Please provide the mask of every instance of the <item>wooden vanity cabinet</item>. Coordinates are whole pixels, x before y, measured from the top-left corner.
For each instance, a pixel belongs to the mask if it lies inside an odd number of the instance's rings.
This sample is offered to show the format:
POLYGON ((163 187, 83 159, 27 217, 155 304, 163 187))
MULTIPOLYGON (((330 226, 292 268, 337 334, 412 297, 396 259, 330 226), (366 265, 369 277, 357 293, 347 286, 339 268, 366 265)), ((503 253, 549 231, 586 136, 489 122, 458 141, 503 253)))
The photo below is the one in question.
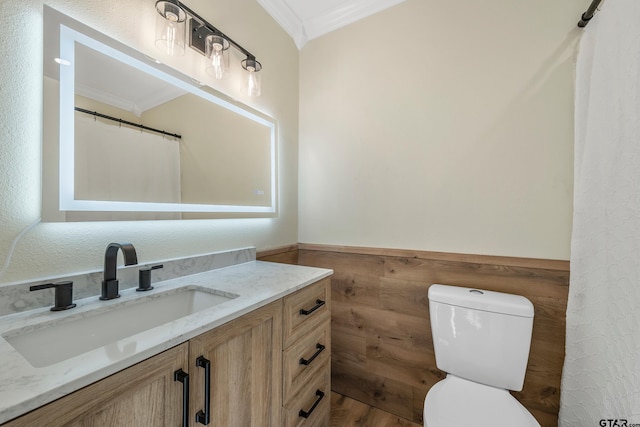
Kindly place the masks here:
POLYGON ((194 338, 189 341, 88 386, 7 423, 3 427, 31 427, 35 426, 64 427, 179 427, 204 425, 206 418, 210 427, 281 427, 282 403, 282 300, 278 300, 194 338), (189 409, 187 415, 183 411, 184 385, 189 385, 189 409), (176 381, 177 376, 188 374, 187 382, 176 381), (195 417, 202 417, 202 422, 197 422, 195 417), (209 375, 209 385, 205 379, 209 375))
POLYGON ((281 427, 281 414, 282 398, 281 391, 282 301, 279 300, 190 340, 190 352, 191 356, 189 371, 192 379, 191 414, 206 413, 205 405, 206 400, 205 367, 199 366, 198 362, 203 356, 209 363, 211 385, 209 393, 210 426, 221 427, 281 427))
POLYGON ((303 289, 202 334, 186 342, 6 423, 2 427, 46 426, 51 427, 180 427, 206 425, 217 427, 316 427, 329 425, 330 380, 330 318, 329 279, 325 279, 303 289), (189 407, 187 413, 182 410, 186 383, 189 391, 189 407))
POLYGON ((108 426, 127 427, 170 427, 181 426, 183 386, 180 382, 174 381, 174 372, 188 366, 188 344, 184 343, 57 400, 3 425, 7 427, 32 427, 36 426, 59 427, 104 427, 108 426))

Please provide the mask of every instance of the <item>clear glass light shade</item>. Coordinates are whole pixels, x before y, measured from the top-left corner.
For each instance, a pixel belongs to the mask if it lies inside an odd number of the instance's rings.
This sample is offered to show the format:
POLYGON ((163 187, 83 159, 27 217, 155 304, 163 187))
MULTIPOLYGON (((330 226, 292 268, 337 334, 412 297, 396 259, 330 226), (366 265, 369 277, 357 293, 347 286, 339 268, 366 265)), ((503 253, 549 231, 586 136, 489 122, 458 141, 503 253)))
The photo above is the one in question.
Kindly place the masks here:
POLYGON ((164 0, 158 0, 156 3, 156 9, 158 13, 156 20, 156 32, 155 43, 157 47, 169 55, 176 56, 184 55, 186 42, 186 13, 179 5, 176 1, 164 0))
POLYGON ((230 45, 226 39, 218 35, 208 35, 205 41, 206 56, 208 64, 206 68, 207 73, 217 79, 227 78, 229 74, 229 54, 228 50, 230 45))
POLYGON ((261 96, 261 74, 260 72, 262 68, 261 64, 257 60, 248 58, 240 62, 244 71, 245 69, 241 90, 242 94, 250 96, 261 96))

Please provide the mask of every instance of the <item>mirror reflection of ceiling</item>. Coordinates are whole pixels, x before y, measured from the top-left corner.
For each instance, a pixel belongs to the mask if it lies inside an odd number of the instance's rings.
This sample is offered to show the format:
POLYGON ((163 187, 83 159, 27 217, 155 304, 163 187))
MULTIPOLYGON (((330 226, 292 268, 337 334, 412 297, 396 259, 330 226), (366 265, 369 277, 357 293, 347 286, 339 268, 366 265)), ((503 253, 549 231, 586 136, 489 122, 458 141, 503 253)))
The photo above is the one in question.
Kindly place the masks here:
POLYGON ((404 0, 256 0, 293 39, 300 50, 308 41, 403 2, 404 0))
POLYGON ((80 44, 76 44, 76 51, 75 90, 77 94, 132 113, 139 117, 146 111, 183 95, 187 92, 175 86, 171 85, 134 67, 129 66, 97 51, 80 44))

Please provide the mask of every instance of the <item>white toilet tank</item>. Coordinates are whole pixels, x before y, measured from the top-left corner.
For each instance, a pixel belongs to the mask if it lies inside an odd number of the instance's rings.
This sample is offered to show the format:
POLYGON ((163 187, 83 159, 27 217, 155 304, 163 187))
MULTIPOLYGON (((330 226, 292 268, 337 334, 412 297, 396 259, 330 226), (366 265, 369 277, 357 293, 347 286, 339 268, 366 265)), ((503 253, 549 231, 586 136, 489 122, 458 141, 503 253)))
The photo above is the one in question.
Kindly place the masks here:
POLYGON ((517 391, 522 390, 530 347, 534 311, 532 303, 525 297, 510 294, 452 286, 433 284, 428 291, 430 317, 437 368, 458 377, 499 388, 517 391))

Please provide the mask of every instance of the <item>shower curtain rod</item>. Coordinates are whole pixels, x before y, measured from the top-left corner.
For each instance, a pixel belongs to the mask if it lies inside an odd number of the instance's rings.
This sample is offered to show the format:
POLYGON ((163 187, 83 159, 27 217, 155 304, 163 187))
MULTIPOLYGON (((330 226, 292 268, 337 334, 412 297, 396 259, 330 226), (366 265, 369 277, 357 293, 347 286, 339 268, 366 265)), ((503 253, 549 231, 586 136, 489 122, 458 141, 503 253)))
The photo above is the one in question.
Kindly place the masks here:
POLYGON ((154 128, 148 127, 144 125, 135 123, 125 120, 100 113, 93 111, 87 110, 79 107, 75 107, 76 111, 84 113, 106 119, 118 122, 127 125, 150 131, 173 137, 179 139, 183 137, 178 134, 169 133, 163 130, 159 130, 154 128))
POLYGON ((577 25, 582 28, 585 27, 592 18, 593 17, 595 12, 600 4, 602 0, 593 0, 591 4, 588 8, 586 12, 582 14, 581 18, 577 25))

